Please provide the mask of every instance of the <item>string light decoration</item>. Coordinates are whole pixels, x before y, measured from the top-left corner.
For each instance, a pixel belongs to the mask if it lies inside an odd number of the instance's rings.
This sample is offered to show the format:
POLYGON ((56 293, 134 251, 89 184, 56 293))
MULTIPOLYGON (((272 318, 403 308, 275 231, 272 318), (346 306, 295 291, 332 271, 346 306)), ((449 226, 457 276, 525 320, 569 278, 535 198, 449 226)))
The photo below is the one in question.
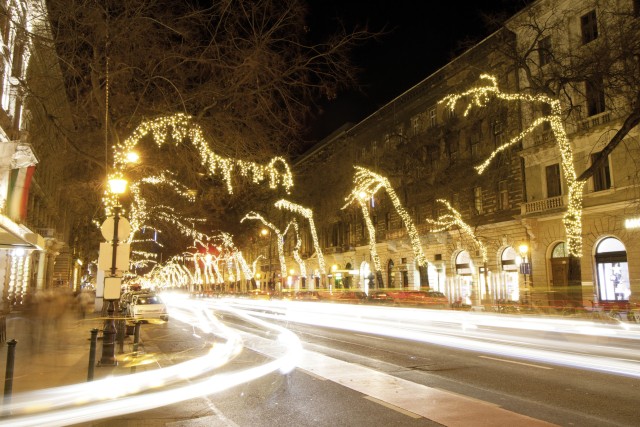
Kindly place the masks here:
POLYGON ((558 146, 561 156, 563 174, 568 188, 568 207, 563 219, 567 237, 567 248, 570 255, 578 257, 582 256, 582 216, 583 194, 585 181, 578 181, 574 166, 573 151, 562 122, 560 101, 544 95, 512 94, 503 93, 499 90, 496 77, 482 73, 479 79, 488 81, 487 85, 477 87, 461 93, 449 95, 440 101, 453 110, 457 102, 464 98, 471 98, 463 113, 467 116, 472 107, 484 107, 490 101, 495 98, 508 101, 538 103, 547 104, 550 108, 550 114, 537 118, 524 130, 494 150, 486 160, 475 168, 480 175, 497 155, 522 139, 536 128, 546 122, 549 123, 558 146))
POLYGON ((226 185, 229 194, 233 193, 231 176, 236 169, 242 176, 250 177, 255 184, 268 180, 269 188, 275 189, 279 186, 283 186, 288 194, 293 184, 293 180, 289 165, 283 157, 274 157, 266 166, 242 160, 226 158, 218 155, 211 150, 205 138, 202 128, 195 122, 193 117, 180 113, 169 116, 165 116, 143 122, 133 131, 132 135, 114 147, 114 167, 117 173, 122 171, 128 161, 127 154, 131 152, 144 137, 151 135, 156 145, 160 147, 171 138, 176 146, 187 139, 196 147, 200 156, 201 164, 207 168, 211 175, 220 173, 226 185))
POLYGON ((376 246, 376 234, 375 227, 371 219, 370 211, 368 207, 369 195, 364 192, 358 192, 355 188, 347 199, 349 202, 341 209, 344 209, 350 205, 353 201, 357 201, 362 211, 363 216, 368 231, 369 239, 369 247, 371 258, 374 264, 374 268, 376 272, 381 272, 382 268, 376 246))
POLYGON ((287 226, 283 234, 286 236, 290 229, 294 231, 295 233, 294 237, 295 241, 295 245, 292 252, 292 255, 295 261, 299 264, 300 276, 306 278, 307 274, 306 266, 304 261, 300 255, 300 250, 302 242, 299 232, 299 227, 297 222, 294 218, 287 226))
POLYGON ((275 203, 275 207, 279 209, 285 209, 303 216, 308 220, 313 243, 317 256, 320 275, 326 275, 326 266, 323 253, 319 244, 317 233, 313 216, 313 211, 310 209, 283 199, 281 199, 275 203))
MULTIPOLYGON (((347 202, 343 209, 355 201, 362 205, 361 199, 369 199, 374 196, 379 189, 384 188, 394 207, 404 223, 410 240, 417 266, 427 266, 427 261, 421 248, 420 238, 411 218, 402 205, 395 191, 386 178, 367 169, 359 166, 354 166, 356 170, 354 181, 356 186, 349 195, 345 199, 347 202)), ((370 240, 370 246, 375 244, 375 236, 372 244, 370 240)))
POLYGON ((261 215, 255 212, 251 211, 242 218, 240 222, 242 223, 245 219, 252 220, 259 220, 264 225, 270 229, 276 234, 277 248, 281 271, 281 277, 283 278, 287 276, 287 271, 285 258, 284 251, 284 233, 279 230, 276 226, 268 221, 261 215))
POLYGON ((462 233, 467 235, 474 243, 481 253, 483 262, 486 263, 488 259, 487 251, 486 247, 480 239, 475 234, 470 226, 464 222, 460 213, 456 209, 451 206, 449 202, 443 199, 438 199, 435 201, 444 204, 450 213, 439 216, 436 220, 426 218, 425 221, 436 226, 437 227, 431 230, 433 232, 438 232, 445 231, 453 227, 458 227, 462 233))

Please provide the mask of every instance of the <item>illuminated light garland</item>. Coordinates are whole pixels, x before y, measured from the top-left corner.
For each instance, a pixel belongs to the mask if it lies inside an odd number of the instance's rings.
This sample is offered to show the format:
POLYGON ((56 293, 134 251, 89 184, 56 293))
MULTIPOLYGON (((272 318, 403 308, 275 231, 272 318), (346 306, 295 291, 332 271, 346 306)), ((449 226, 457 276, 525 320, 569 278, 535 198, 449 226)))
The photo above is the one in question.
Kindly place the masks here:
MULTIPOLYGON (((347 202, 343 209, 357 200, 359 204, 363 194, 367 199, 373 197, 379 189, 384 188, 398 214, 399 214, 405 225, 411 244, 415 258, 415 261, 418 266, 427 266, 427 261, 422 250, 419 234, 414 225, 410 217, 402 205, 395 191, 386 178, 367 169, 359 166, 354 166, 356 170, 354 181, 356 185, 352 192, 345 199, 347 202)), ((374 237, 373 245, 375 245, 375 235, 374 237)))
POLYGON ((275 207, 279 209, 285 209, 303 216, 308 220, 313 243, 317 256, 319 267, 320 275, 326 275, 326 266, 323 253, 319 244, 317 233, 313 216, 313 211, 310 209, 283 199, 281 199, 275 203, 275 207))
POLYGON ((295 246, 293 249, 292 253, 294 260, 298 263, 301 277, 307 277, 307 273, 306 266, 304 261, 300 255, 300 250, 302 242, 300 236, 299 231, 299 227, 297 222, 294 218, 287 226, 283 234, 286 235, 290 229, 293 229, 295 233, 295 246))
POLYGON ((166 185, 172 188, 175 193, 191 202, 195 202, 195 196, 191 190, 183 184, 172 178, 166 175, 173 175, 173 173, 169 171, 163 171, 160 175, 156 176, 142 178, 139 182, 142 183, 157 185, 166 185))
POLYGON ((449 95, 439 102, 444 103, 453 110, 457 102, 464 97, 470 97, 471 99, 464 112, 465 118, 473 106, 484 107, 493 97, 508 101, 515 101, 538 102, 550 106, 551 111, 550 115, 541 117, 535 120, 522 132, 497 148, 485 162, 475 167, 479 174, 483 172, 491 161, 498 154, 522 139, 540 125, 545 122, 549 122, 561 155, 563 175, 568 186, 568 202, 567 211, 562 219, 566 230, 568 251, 571 256, 582 257, 582 213, 584 181, 578 181, 574 166, 573 151, 562 122, 560 101, 544 95, 508 94, 501 92, 498 88, 497 79, 493 76, 482 74, 479 78, 489 80, 490 85, 473 88, 460 94, 449 95))
POLYGON ((261 215, 255 212, 251 211, 242 218, 240 222, 244 222, 245 219, 252 220, 259 220, 264 225, 273 231, 276 235, 277 247, 279 260, 280 264, 281 274, 281 278, 287 277, 287 273, 286 262, 284 252, 284 234, 273 224, 268 221, 261 215))
POLYGON ((184 114, 179 113, 171 116, 165 116, 141 123, 134 131, 131 136, 121 143, 117 144, 114 151, 114 164, 116 171, 122 171, 128 162, 127 154, 133 151, 142 138, 150 134, 158 146, 162 146, 167 140, 169 136, 173 139, 176 145, 184 140, 189 139, 199 152, 202 165, 206 167, 212 175, 220 171, 225 182, 229 193, 233 193, 231 176, 236 168, 242 176, 251 177, 254 183, 260 183, 268 177, 269 187, 275 189, 281 184, 288 193, 293 185, 293 180, 289 165, 283 157, 274 157, 266 166, 241 160, 225 158, 214 153, 209 147, 201 127, 194 122, 193 118, 184 114))
POLYGON ((369 239, 369 247, 371 258, 374 264, 374 268, 377 273, 382 271, 379 255, 378 256, 376 245, 376 234, 375 227, 371 219, 368 204, 368 199, 370 196, 366 193, 357 192, 355 188, 351 193, 351 197, 346 198, 351 201, 341 209, 344 209, 356 199, 361 208, 364 220, 368 231, 369 239))
POLYGON ((443 199, 437 199, 436 202, 442 203, 451 213, 439 216, 435 221, 426 217, 425 221, 440 228, 431 229, 432 232, 439 232, 444 231, 456 226, 473 241, 482 254, 482 260, 485 264, 488 261, 487 250, 485 246, 479 238, 475 234, 469 225, 464 222, 460 213, 456 209, 451 206, 449 202, 443 199))

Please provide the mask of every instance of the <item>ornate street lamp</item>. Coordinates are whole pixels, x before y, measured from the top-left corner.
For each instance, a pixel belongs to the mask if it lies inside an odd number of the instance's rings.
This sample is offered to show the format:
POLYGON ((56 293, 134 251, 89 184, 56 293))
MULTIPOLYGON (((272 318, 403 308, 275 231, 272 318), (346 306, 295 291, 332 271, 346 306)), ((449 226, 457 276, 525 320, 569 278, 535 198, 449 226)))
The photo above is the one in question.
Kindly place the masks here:
MULTIPOLYGON (((116 263, 119 238, 118 234, 120 218, 120 211, 119 196, 125 192, 127 187, 128 182, 124 179, 120 177, 114 177, 108 180, 110 192, 116 196, 116 203, 113 209, 114 214, 113 221, 112 255, 110 273, 110 277, 105 279, 105 292, 106 290, 106 282, 114 280, 119 283, 117 279, 117 263, 116 263)), ((102 353, 98 366, 113 366, 117 365, 117 361, 115 357, 115 347, 116 329, 114 316, 115 308, 115 299, 111 298, 104 298, 108 301, 107 312, 107 317, 105 320, 103 330, 102 353)))

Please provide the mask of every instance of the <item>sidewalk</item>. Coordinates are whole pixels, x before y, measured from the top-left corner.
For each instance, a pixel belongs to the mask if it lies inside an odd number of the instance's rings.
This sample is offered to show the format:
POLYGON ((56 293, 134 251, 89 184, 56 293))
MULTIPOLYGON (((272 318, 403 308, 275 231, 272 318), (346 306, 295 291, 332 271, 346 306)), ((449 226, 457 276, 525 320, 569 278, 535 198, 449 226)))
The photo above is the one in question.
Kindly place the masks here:
MULTIPOLYGON (((5 379, 8 350, 7 342, 13 339, 17 341, 15 349, 13 384, 12 389, 13 394, 21 392, 86 382, 88 377, 91 339, 91 329, 95 328, 99 330, 95 353, 94 380, 113 375, 126 375, 132 372, 131 366, 134 336, 125 337, 121 348, 116 335, 115 356, 119 363, 115 366, 96 366, 102 357, 102 330, 104 326, 104 320, 100 313, 90 313, 83 320, 73 311, 56 320, 41 318, 29 312, 13 312, 6 316, 6 342, 1 344, 3 348, 0 352, 0 363, 1 377, 5 379)), ((151 349, 144 347, 144 332, 141 332, 138 354, 143 354, 151 349)), ((156 369, 156 364, 135 367, 138 372, 150 369, 156 369)))

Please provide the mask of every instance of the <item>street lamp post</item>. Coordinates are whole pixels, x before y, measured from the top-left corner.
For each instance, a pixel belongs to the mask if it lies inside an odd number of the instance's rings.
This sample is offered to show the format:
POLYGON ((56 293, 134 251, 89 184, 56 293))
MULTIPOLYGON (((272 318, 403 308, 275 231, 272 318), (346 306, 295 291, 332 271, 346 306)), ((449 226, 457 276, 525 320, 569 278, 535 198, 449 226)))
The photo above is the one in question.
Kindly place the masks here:
MULTIPOLYGON (((102 354, 97 366, 114 366, 118 364, 115 355, 115 344, 116 330, 114 314, 115 310, 115 299, 109 297, 107 308, 107 316, 104 321, 102 347, 102 354)), ((117 278, 117 251, 119 240, 120 206, 117 202, 113 209, 114 213, 113 222, 112 254, 110 272, 110 278, 117 278)), ((123 179, 111 179, 109 182, 111 192, 115 194, 116 198, 126 190, 127 181, 123 179)), ((107 279, 104 280, 106 285, 107 279)))

